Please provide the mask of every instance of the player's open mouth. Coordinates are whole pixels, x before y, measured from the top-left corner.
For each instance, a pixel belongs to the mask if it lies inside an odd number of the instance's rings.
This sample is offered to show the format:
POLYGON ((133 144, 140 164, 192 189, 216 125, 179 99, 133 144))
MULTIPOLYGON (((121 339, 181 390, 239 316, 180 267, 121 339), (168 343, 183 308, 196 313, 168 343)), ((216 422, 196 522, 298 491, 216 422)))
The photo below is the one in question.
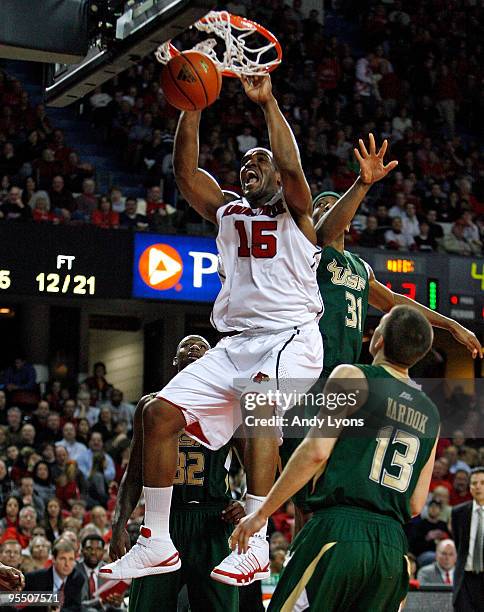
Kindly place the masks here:
POLYGON ((260 181, 259 177, 257 173, 253 170, 248 170, 245 175, 244 180, 244 185, 245 187, 249 187, 254 185, 260 181))

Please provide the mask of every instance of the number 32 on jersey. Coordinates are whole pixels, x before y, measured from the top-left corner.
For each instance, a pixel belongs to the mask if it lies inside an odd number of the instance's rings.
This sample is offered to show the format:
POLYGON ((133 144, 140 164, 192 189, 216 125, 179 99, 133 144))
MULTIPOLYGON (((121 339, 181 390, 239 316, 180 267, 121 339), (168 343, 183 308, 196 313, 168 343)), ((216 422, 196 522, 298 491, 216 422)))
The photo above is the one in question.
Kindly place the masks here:
POLYGON ((277 231, 277 221, 261 221, 263 220, 250 221, 251 245, 249 243, 247 228, 245 220, 235 220, 235 228, 239 236, 239 240, 238 257, 248 257, 252 256, 259 259, 272 258, 276 255, 277 249, 277 237, 272 232, 277 231))

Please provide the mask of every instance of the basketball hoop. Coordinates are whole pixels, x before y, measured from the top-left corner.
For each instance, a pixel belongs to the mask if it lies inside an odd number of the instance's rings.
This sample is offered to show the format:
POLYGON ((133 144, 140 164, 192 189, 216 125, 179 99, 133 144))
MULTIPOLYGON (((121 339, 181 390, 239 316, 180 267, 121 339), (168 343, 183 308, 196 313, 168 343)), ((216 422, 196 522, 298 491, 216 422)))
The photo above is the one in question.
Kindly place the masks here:
MULTIPOLYGON (((217 39, 210 38, 197 44, 193 49, 207 54, 214 62, 224 76, 235 77, 242 75, 264 75, 273 70, 280 64, 282 57, 282 48, 277 38, 268 30, 260 24, 240 16, 231 14, 225 11, 212 11, 193 25, 197 30, 210 34, 214 34, 223 40, 225 44, 223 59, 219 59, 215 50, 217 39), (264 45, 252 48, 247 45, 247 39, 254 34, 261 34, 268 42, 264 45), (275 53, 277 57, 270 59, 275 53)), ((155 53, 156 58, 160 63, 165 64, 171 59, 181 53, 169 40, 158 47, 155 53)))

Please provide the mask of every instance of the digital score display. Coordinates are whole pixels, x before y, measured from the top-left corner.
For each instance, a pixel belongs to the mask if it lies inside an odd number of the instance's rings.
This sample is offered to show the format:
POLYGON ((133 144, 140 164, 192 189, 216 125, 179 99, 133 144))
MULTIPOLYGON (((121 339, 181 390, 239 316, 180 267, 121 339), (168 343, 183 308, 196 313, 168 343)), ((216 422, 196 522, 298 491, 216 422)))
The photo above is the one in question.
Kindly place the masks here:
POLYGON ((371 265, 378 280, 396 292, 418 301, 431 309, 461 321, 472 321, 482 323, 484 319, 484 260, 446 255, 437 253, 428 254, 380 252, 368 249, 360 249, 357 253, 371 265))
POLYGON ((406 274, 415 272, 415 260, 409 259, 404 259, 398 258, 396 259, 392 258, 388 258, 386 262, 386 270, 393 273, 402 273, 406 274))
MULTIPOLYGON (((372 262, 373 268, 376 272, 389 272, 397 274, 416 274, 425 275, 427 271, 427 262, 425 257, 419 256, 403 256, 386 254, 376 251, 370 257, 372 262)), ((366 251, 364 257, 366 256, 366 251)))
POLYGON ((484 260, 471 258, 457 257, 453 257, 449 259, 449 295, 448 299, 449 309, 449 315, 454 318, 464 321, 477 321, 482 322, 484 319, 484 260))
POLYGON ((125 298, 130 296, 131 282, 132 237, 128 232, 103 230, 90 227, 63 227, 41 226, 37 224, 14 224, 1 223, 0 228, 0 295, 22 295, 50 297, 67 297, 73 299, 100 298, 125 298))

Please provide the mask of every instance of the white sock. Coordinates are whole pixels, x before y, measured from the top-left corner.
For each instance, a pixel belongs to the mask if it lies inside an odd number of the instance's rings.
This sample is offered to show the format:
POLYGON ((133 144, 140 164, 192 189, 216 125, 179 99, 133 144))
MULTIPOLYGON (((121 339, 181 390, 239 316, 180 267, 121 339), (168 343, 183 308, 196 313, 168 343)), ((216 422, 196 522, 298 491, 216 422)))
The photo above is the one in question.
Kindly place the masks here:
POLYGON ((151 530, 152 537, 161 538, 165 539, 170 538, 169 529, 170 510, 173 486, 156 488, 143 486, 145 505, 145 515, 144 522, 145 526, 151 530))
MULTIPOLYGON (((247 515, 257 511, 262 505, 266 498, 266 496, 257 496, 250 494, 246 494, 245 510, 247 515)), ((266 522, 260 531, 256 532, 254 535, 265 539, 267 532, 267 526, 268 522, 266 522)))

